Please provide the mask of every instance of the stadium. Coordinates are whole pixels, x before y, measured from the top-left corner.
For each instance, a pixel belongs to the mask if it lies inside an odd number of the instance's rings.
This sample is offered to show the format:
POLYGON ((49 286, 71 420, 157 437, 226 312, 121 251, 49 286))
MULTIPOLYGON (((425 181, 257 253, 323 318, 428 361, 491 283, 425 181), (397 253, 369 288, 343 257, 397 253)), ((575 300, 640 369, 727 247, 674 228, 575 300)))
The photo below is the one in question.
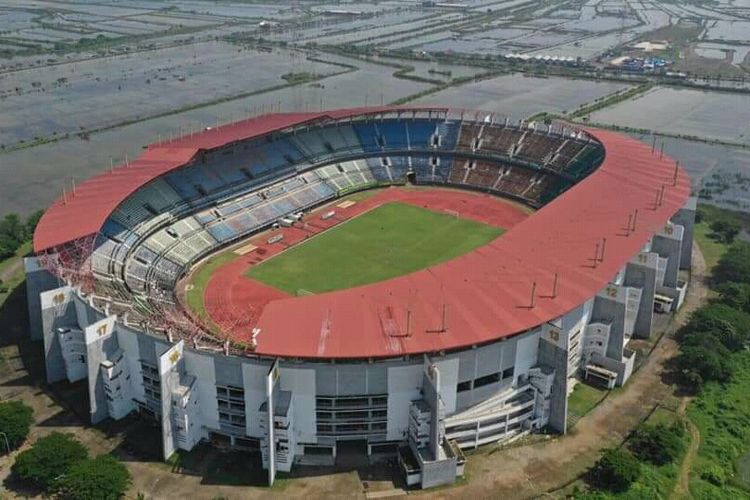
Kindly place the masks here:
POLYGON ((425 488, 450 483, 463 473, 465 450, 491 443, 505 443, 536 431, 566 433, 569 393, 582 378, 609 388, 626 383, 637 361, 629 342, 650 338, 657 316, 680 308, 689 280, 695 205, 688 178, 675 162, 651 146, 611 131, 576 128, 564 123, 511 122, 492 113, 432 107, 377 107, 316 112, 267 114, 153 144, 138 157, 65 191, 43 216, 34 234, 34 256, 25 260, 31 336, 44 341, 47 382, 87 380, 92 424, 137 413, 160 424, 164 458, 205 441, 224 448, 259 450, 271 485, 278 471, 290 471, 295 464, 333 465, 340 450, 360 449, 362 454, 395 456, 407 484, 425 488))

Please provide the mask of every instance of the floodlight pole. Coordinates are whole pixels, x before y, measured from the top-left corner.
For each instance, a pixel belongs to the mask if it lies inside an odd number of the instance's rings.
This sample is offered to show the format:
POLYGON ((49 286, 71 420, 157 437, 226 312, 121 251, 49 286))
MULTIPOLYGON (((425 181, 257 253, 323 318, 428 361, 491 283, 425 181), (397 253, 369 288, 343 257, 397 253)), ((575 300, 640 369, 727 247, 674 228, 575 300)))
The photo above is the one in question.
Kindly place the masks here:
POLYGON ((595 255, 593 261, 593 267, 596 268, 598 263, 599 249, 600 246, 598 242, 595 245, 595 255))
POLYGON ((442 318, 442 332, 448 331, 447 330, 447 306, 444 301, 443 305, 442 318))
POLYGON ((555 271, 554 277, 552 294, 552 298, 556 298, 558 289, 559 281, 559 273, 555 271))

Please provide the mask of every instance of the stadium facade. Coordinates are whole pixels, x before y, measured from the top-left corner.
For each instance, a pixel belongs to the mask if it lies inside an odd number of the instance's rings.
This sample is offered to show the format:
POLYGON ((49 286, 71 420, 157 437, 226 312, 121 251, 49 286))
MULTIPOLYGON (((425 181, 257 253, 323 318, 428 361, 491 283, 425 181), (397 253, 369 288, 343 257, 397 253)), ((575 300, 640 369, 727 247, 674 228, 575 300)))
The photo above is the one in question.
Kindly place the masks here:
POLYGON ((150 146, 140 157, 71 189, 44 214, 34 236, 34 256, 26 260, 31 337, 44 340, 48 382, 88 380, 92 424, 138 412, 161 423, 164 457, 205 440, 228 447, 260 449, 271 483, 277 471, 289 471, 295 463, 332 463, 342 442, 358 441, 370 454, 395 449, 408 483, 427 487, 450 483, 463 471, 462 449, 511 440, 540 429, 566 433, 568 396, 577 379, 588 378, 609 387, 626 383, 637 357, 628 342, 651 337, 655 311, 671 312, 682 304, 689 276, 695 204, 687 177, 674 161, 635 140, 608 131, 575 129, 565 124, 511 123, 492 114, 445 109, 380 107, 314 113, 265 115, 150 146), (178 283, 199 260, 272 226, 287 215, 316 208, 357 190, 408 183, 478 190, 523 203, 538 210, 495 241, 457 259, 380 284, 308 296, 290 297, 264 305, 243 340, 204 328, 179 304, 178 283))

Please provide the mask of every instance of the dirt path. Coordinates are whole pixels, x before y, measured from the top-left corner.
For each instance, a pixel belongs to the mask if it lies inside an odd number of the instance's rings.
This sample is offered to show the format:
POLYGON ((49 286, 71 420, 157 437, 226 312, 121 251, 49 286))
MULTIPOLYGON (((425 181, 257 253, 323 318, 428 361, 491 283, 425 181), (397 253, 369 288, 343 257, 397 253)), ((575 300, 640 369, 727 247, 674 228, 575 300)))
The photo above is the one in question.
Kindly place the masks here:
POLYGON ((680 499, 691 498, 689 486, 690 473, 701 443, 701 435, 699 429, 685 416, 685 412, 688 405, 693 399, 689 397, 684 397, 678 410, 678 414, 684 417, 690 434, 691 439, 690 444, 680 467, 679 477, 674 490, 670 498, 675 500, 680 499))
POLYGON ((22 269, 23 265, 23 259, 19 258, 14 258, 15 260, 6 268, 0 273, 0 281, 7 281, 14 277, 22 269))
MULTIPOLYGON (((680 467, 679 477, 674 490, 670 498, 674 499, 691 498, 689 486, 690 473, 701 443, 701 437, 700 432, 696 425, 689 420, 686 416, 686 410, 693 398, 691 397, 684 397, 680 403, 678 410, 678 414, 684 418, 691 438, 690 444, 680 467)), ((693 256, 693 265, 692 288, 699 297, 700 301, 704 301, 708 295, 707 277, 708 277, 706 265, 702 255, 700 261, 693 256)))
POLYGON ((471 479, 466 485, 445 491, 440 497, 485 498, 491 497, 516 498, 531 498, 556 490, 579 477, 594 463, 602 449, 619 444, 656 404, 662 402, 673 394, 673 387, 664 384, 662 377, 666 362, 677 353, 678 347, 672 334, 685 323, 691 312, 701 305, 709 293, 705 285, 706 268, 702 253, 695 245, 693 255, 693 269, 692 282, 684 304, 648 359, 641 368, 631 379, 624 390, 615 392, 589 414, 583 417, 569 435, 538 444, 501 450, 486 449, 472 455, 467 464, 467 470, 471 479))

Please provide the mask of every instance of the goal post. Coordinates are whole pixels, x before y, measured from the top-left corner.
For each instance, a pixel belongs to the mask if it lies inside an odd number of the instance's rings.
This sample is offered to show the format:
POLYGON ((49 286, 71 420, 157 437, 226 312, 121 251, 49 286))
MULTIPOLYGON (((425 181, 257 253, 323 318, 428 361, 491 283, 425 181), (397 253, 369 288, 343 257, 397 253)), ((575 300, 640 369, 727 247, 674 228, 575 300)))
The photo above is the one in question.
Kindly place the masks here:
POLYGON ((445 214, 455 218, 457 221, 460 217, 460 215, 459 211, 451 209, 443 209, 443 213, 445 213, 445 214))

